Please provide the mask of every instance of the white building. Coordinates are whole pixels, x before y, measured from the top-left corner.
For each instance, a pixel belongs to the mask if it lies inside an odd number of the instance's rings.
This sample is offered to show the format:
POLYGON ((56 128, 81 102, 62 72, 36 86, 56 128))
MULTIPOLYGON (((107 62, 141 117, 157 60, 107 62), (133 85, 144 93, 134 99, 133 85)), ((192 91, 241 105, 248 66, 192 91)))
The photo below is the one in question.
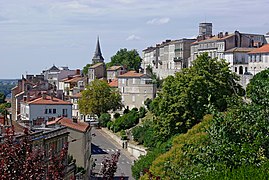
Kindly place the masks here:
POLYGON ((44 79, 47 80, 48 80, 49 83, 56 86, 57 90, 59 88, 59 84, 60 80, 61 80, 68 77, 69 76, 80 75, 80 71, 79 69, 75 70, 71 70, 67 68, 69 67, 61 67, 57 68, 54 64, 50 69, 42 71, 42 73, 40 74, 44 75, 44 79))
POLYGON ((187 67, 188 65, 188 59, 190 56, 190 45, 196 40, 194 39, 188 39, 185 38, 177 40, 170 41, 172 40, 167 40, 161 44, 157 44, 156 47, 151 47, 147 48, 142 51, 142 60, 143 58, 141 65, 142 69, 146 70, 148 68, 146 67, 151 67, 153 72, 157 74, 161 79, 165 78, 170 75, 174 75, 174 73, 179 71, 183 68, 187 67))
POLYGON ((269 68, 269 44, 266 44, 261 47, 254 50, 250 52, 249 53, 249 72, 254 75, 265 69, 269 68))
POLYGON ((191 56, 189 65, 191 65, 193 61, 197 58, 197 56, 203 53, 207 52, 209 56, 213 58, 224 59, 224 52, 233 48, 238 47, 250 48, 260 46, 267 43, 266 42, 264 35, 257 34, 253 34, 241 33, 238 31, 233 32, 235 33, 229 34, 227 31, 225 34, 221 32, 216 36, 206 39, 203 38, 205 37, 198 37, 196 42, 194 42, 191 46, 191 56))
POLYGON ((34 125, 32 126, 44 124, 49 120, 53 120, 58 117, 63 117, 72 118, 72 103, 64 101, 60 99, 58 99, 52 96, 48 96, 44 94, 43 95, 43 96, 34 100, 27 102, 21 102, 21 120, 26 123, 29 123, 29 125, 34 125))
POLYGON ((257 48, 244 48, 238 47, 234 48, 233 48, 224 52, 224 59, 228 61, 229 64, 232 71, 239 75, 242 75, 248 72, 248 52, 252 51, 253 50, 257 48))
POLYGON ((118 88, 120 92, 122 97, 122 101, 125 107, 129 107, 131 109, 135 107, 140 108, 138 107, 144 106, 144 102, 147 98, 151 99, 155 98, 156 94, 156 84, 153 84, 151 79, 148 75, 144 74, 137 73, 134 71, 130 71, 122 75, 118 76, 118 88))

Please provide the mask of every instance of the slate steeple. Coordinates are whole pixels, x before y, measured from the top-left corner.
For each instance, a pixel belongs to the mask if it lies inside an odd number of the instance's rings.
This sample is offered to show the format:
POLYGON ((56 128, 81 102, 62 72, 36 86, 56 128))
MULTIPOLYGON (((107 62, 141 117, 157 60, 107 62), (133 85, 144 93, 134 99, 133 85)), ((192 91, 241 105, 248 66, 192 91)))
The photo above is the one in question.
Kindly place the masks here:
POLYGON ((103 59, 100 46, 99 39, 99 35, 97 39, 96 49, 94 55, 94 57, 92 59, 92 63, 94 64, 99 63, 103 63, 104 61, 104 57, 103 59))

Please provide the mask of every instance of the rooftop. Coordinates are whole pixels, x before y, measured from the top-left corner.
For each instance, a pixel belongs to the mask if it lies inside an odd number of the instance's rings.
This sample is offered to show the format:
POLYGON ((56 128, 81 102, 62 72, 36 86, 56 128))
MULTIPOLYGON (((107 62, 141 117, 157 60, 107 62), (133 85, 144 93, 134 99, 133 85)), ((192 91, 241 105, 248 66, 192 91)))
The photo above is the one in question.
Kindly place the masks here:
POLYGON ((90 69, 93 69, 98 67, 104 64, 102 63, 97 63, 95 64, 91 66, 90 65, 90 69))
POLYGON ((91 126, 87 123, 78 121, 77 122, 73 122, 73 120, 65 117, 62 117, 58 118, 53 121, 47 122, 47 125, 53 125, 57 124, 73 129, 83 132, 86 132, 90 127, 91 126))
POLYGON ((118 76, 118 78, 131 77, 141 77, 145 75, 145 74, 138 73, 135 71, 129 71, 126 73, 118 76))
POLYGON ((69 83, 75 83, 79 81, 83 80, 83 77, 79 75, 71 77, 70 77, 63 79, 62 78, 62 82, 69 83))
POLYGON ((108 68, 107 71, 114 71, 119 69, 123 67, 121 66, 112 66, 108 68))
POLYGON ((248 48, 240 47, 237 47, 230 49, 224 52, 226 53, 241 52, 246 52, 246 53, 256 49, 257 48, 248 48))
POLYGON ((269 53, 269 44, 266 44, 262 46, 262 47, 254 49, 253 51, 249 52, 249 54, 262 53, 269 53))
POLYGON ((118 87, 118 79, 113 79, 115 80, 111 80, 113 81, 109 83, 109 86, 112 87, 118 87))
POLYGON ((32 101, 28 102, 29 106, 30 104, 41 105, 72 105, 72 103, 65 101, 62 100, 54 97, 52 99, 52 96, 43 95, 43 97, 38 98, 32 101))

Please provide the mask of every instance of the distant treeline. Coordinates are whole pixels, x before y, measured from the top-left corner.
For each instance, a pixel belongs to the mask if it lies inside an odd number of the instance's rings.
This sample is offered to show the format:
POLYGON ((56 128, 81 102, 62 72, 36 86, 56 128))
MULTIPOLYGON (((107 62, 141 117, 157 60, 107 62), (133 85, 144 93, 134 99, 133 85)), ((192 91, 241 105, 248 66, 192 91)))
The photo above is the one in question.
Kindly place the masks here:
POLYGON ((6 96, 11 93, 11 89, 16 86, 14 85, 0 85, 0 92, 4 93, 5 97, 6 96))

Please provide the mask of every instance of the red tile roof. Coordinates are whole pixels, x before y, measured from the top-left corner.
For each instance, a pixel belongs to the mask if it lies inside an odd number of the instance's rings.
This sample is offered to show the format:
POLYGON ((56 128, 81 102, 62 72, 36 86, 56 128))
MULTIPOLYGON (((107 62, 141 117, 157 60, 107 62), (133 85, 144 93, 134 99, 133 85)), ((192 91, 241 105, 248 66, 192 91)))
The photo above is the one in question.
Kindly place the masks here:
POLYGON ((47 125, 51 125, 56 124, 62 125, 67 127, 73 129, 83 132, 86 132, 90 127, 91 126, 87 123, 78 121, 77 123, 73 122, 73 120, 65 117, 62 117, 58 118, 53 121, 47 122, 47 125))
POLYGON ((115 80, 111 80, 113 81, 109 83, 109 86, 112 87, 118 87, 118 79, 113 79, 115 80))
POLYGON ((261 47, 254 50, 250 52, 249 53, 249 54, 262 53, 269 53, 269 44, 266 44, 261 47))
POLYGON ((119 69, 123 66, 112 66, 108 68, 107 71, 114 71, 119 69))
POLYGON ((198 40, 190 44, 199 44, 201 42, 202 43, 207 42, 211 42, 223 40, 227 39, 235 35, 236 34, 230 34, 226 36, 225 35, 222 37, 221 38, 217 36, 213 36, 213 37, 198 41, 198 40))
POLYGON ((75 76, 63 79, 62 78, 62 82, 69 83, 77 82, 84 79, 83 78, 83 77, 79 75, 80 76, 75 76))
POLYGON ((62 100, 54 97, 53 98, 50 96, 44 96, 46 97, 41 97, 29 102, 28 103, 28 104, 43 105, 72 105, 72 103, 65 101, 62 100))
POLYGON ((126 73, 118 76, 119 78, 124 77, 140 77, 144 76, 144 74, 138 73, 135 71, 129 71, 126 73))

